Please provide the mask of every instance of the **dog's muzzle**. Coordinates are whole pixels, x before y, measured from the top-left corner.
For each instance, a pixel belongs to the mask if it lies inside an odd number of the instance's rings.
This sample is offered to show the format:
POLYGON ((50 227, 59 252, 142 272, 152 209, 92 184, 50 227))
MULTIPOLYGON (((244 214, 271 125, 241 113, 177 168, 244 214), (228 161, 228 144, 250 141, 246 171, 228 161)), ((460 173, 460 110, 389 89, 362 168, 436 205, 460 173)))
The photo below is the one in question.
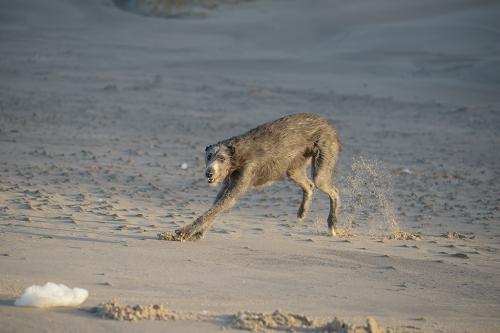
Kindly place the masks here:
POLYGON ((211 170, 207 170, 205 174, 206 177, 208 181, 208 183, 213 183, 215 180, 214 176, 214 172, 211 170))

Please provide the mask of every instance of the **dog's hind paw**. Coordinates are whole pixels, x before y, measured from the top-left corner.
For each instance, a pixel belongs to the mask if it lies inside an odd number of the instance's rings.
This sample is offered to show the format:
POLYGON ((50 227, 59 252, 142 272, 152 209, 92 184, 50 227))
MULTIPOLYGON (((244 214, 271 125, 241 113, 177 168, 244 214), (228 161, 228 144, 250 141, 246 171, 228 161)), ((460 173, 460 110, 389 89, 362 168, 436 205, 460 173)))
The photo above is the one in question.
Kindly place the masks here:
POLYGON ((298 220, 302 222, 304 219, 306 215, 306 211, 302 209, 299 209, 298 213, 297 211, 297 216, 298 220))

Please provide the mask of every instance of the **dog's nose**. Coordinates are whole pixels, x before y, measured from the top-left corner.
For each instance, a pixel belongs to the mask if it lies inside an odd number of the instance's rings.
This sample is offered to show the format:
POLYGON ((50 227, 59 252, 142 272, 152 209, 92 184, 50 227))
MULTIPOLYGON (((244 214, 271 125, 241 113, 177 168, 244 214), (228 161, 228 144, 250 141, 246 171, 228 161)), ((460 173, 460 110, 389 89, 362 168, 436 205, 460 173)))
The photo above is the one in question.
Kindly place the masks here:
POLYGON ((206 170, 206 176, 207 178, 211 178, 213 175, 214 174, 212 169, 208 169, 210 170, 206 170))

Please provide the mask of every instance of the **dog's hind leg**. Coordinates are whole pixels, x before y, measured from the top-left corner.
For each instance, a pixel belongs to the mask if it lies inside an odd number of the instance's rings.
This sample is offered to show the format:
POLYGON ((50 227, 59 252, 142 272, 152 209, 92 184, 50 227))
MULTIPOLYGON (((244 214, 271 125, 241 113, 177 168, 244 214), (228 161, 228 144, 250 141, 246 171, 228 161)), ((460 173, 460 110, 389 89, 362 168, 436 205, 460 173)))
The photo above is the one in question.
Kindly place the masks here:
POLYGON ((306 172, 306 164, 303 167, 295 169, 287 170, 287 176, 301 188, 303 192, 303 196, 301 204, 297 213, 297 217, 301 220, 303 220, 306 214, 309 209, 313 192, 314 185, 312 181, 307 177, 306 172))
POLYGON ((323 142, 323 144, 318 144, 318 150, 313 158, 312 169, 312 174, 314 183, 319 190, 327 194, 330 200, 330 210, 327 222, 328 222, 328 227, 332 235, 335 235, 338 221, 338 211, 340 203, 339 192, 336 187, 332 183, 332 178, 335 167, 337 156, 338 158, 338 146, 332 145, 331 142, 323 142))

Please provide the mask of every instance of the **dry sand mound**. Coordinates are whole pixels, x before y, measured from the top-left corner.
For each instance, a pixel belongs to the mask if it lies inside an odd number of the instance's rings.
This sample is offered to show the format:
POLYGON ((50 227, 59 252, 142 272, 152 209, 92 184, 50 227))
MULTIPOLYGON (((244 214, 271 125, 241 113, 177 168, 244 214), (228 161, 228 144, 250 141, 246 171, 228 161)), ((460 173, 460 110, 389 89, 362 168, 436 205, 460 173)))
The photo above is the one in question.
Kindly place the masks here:
POLYGON ((460 240, 469 239, 474 239, 475 237, 475 235, 466 235, 456 232, 448 232, 444 234, 443 233, 442 237, 455 240, 462 239, 460 240))
POLYGON ((315 321, 306 317, 306 316, 288 313, 284 313, 279 310, 277 310, 270 314, 250 312, 240 312, 233 316, 231 323, 232 328, 244 329, 254 331, 263 331, 267 329, 278 330, 285 330, 298 329, 311 328, 315 326, 315 321))
POLYGON ((285 313, 279 310, 270 313, 240 312, 233 316, 231 327, 235 328, 248 330, 256 332, 277 331, 323 332, 340 333, 380 333, 385 332, 373 318, 368 318, 366 326, 351 325, 337 318, 324 324, 320 322, 299 314, 285 313))
POLYGON ((334 319, 325 323, 308 317, 304 315, 288 313, 277 310, 272 313, 263 313, 243 311, 233 315, 225 316, 216 316, 198 315, 190 313, 185 313, 169 310, 161 304, 149 305, 144 306, 140 305, 121 305, 115 301, 109 301, 109 302, 101 304, 91 310, 99 316, 107 319, 131 321, 146 320, 191 320, 204 321, 208 320, 225 321, 229 318, 227 326, 237 329, 242 329, 256 332, 281 331, 317 332, 340 333, 382 333, 387 331, 380 327, 374 318, 368 318, 365 326, 360 326, 349 324, 335 317, 334 319))
POLYGON ((166 309, 163 304, 148 305, 144 306, 140 305, 121 305, 115 301, 110 301, 99 305, 91 311, 104 318, 118 320, 134 321, 143 320, 181 320, 194 319, 188 314, 182 314, 166 309))

